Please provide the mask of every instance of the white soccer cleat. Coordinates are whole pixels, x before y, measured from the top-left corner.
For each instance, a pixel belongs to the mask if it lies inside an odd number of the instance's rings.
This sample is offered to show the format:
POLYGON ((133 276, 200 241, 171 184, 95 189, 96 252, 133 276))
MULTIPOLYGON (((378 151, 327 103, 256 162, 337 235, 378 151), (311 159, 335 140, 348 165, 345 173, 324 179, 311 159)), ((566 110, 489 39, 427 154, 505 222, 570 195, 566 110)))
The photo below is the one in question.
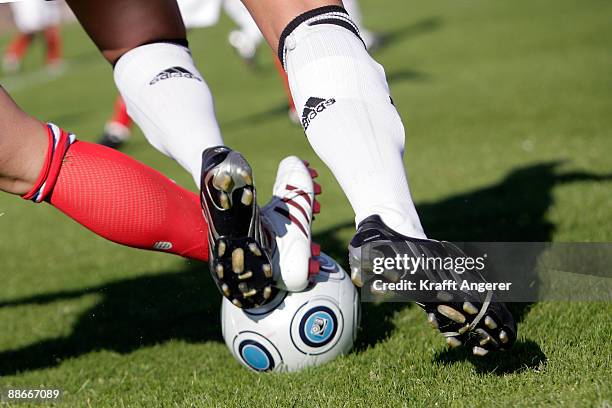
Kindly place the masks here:
POLYGON ((261 210, 265 227, 274 237, 275 248, 273 248, 272 260, 275 280, 278 288, 293 292, 302 291, 308 284, 310 275, 318 273, 319 267, 318 262, 313 258, 320 254, 320 246, 311 243, 311 227, 313 215, 320 211, 320 206, 314 196, 320 194, 322 188, 312 180, 318 175, 315 170, 309 168, 307 163, 294 156, 290 156, 280 161, 276 181, 273 188, 273 196, 270 202, 261 210))

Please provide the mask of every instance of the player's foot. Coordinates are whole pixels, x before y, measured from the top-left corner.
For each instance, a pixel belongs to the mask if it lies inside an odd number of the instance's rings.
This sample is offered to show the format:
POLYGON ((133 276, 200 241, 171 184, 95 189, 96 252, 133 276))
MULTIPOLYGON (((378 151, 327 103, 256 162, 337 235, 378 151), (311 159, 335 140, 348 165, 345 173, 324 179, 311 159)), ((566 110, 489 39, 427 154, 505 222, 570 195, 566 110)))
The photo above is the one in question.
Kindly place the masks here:
POLYGON ((12 74, 18 72, 21 68, 21 59, 14 54, 8 53, 4 56, 2 63, 2 68, 5 74, 12 74))
POLYGON ((230 33, 228 39, 230 44, 236 52, 240 57, 249 67, 254 68, 256 64, 256 60, 257 44, 245 34, 239 30, 235 30, 230 33))
POLYGON ((300 117, 296 110, 297 109, 294 106, 290 107, 288 111, 288 115, 289 119, 292 123, 297 125, 302 123, 301 122, 300 117))
POLYGON ((280 162, 273 190, 273 196, 271 200, 262 210, 266 229, 272 233, 275 245, 272 258, 278 287, 292 292, 301 291, 308 285, 310 275, 318 273, 320 264, 313 258, 320 254, 319 246, 311 243, 311 226, 313 215, 319 213, 321 207, 314 197, 321 192, 321 187, 312 180, 318 175, 315 170, 308 167, 307 163, 294 156, 290 156, 280 162))
POLYGON ((262 227, 251 167, 241 154, 222 145, 204 150, 202 158, 201 201, 204 215, 209 227, 210 270, 214 280, 222 294, 238 307, 245 308, 258 307, 268 302, 276 292, 273 276, 272 264, 270 260, 268 238, 262 227))
POLYGON ((106 146, 112 148, 117 149, 121 147, 129 138, 131 133, 129 128, 117 122, 108 122, 105 126, 104 132, 100 139, 98 140, 98 144, 106 146))
POLYGON ((384 37, 381 35, 368 30, 362 29, 360 31, 360 35, 364 42, 368 51, 371 53, 374 52, 383 45, 384 37))
MULTIPOLYGON (((456 347, 463 345, 470 347, 474 355, 483 356, 493 350, 507 350, 514 344, 517 334, 517 327, 512 315, 504 303, 496 302, 493 292, 481 293, 448 290, 436 292, 430 296, 431 301, 416 303, 426 312, 429 323, 441 332, 449 346, 456 347)), ((386 252, 385 245, 389 253, 395 255, 398 248, 404 253, 417 258, 422 257, 422 254, 432 254, 444 258, 465 256, 462 251, 451 243, 431 240, 411 238, 397 233, 384 224, 378 215, 373 215, 361 222, 349 246, 349 257, 352 279, 358 287, 363 285, 361 265, 362 247, 367 244, 371 248, 374 244, 381 252, 386 252), (392 248, 390 242, 394 242, 392 248)), ((418 277, 420 273, 431 282, 442 282, 443 278, 437 270, 416 271, 418 277)), ((461 278, 473 282, 484 282, 484 278, 477 272, 465 271, 461 278)))
POLYGON ((48 72, 53 75, 59 75, 64 73, 66 68, 66 64, 62 58, 52 58, 47 61, 45 67, 47 71, 48 72))

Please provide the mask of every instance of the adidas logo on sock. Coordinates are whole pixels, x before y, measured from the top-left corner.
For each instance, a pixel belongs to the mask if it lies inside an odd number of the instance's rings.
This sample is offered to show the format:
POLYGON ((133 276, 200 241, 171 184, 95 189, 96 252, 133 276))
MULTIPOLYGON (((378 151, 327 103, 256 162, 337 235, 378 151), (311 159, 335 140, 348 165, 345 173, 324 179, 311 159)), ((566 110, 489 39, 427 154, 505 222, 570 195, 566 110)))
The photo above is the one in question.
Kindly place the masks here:
POLYGON ((171 78, 187 78, 194 79, 198 81, 202 82, 202 79, 192 73, 183 67, 176 66, 171 68, 166 69, 158 74, 150 81, 149 85, 153 85, 159 81, 171 78))
POLYGON ((315 119, 317 115, 325 110, 330 106, 336 103, 336 99, 332 98, 326 100, 321 98, 311 97, 307 100, 302 115, 302 125, 305 131, 306 131, 311 122, 315 119))

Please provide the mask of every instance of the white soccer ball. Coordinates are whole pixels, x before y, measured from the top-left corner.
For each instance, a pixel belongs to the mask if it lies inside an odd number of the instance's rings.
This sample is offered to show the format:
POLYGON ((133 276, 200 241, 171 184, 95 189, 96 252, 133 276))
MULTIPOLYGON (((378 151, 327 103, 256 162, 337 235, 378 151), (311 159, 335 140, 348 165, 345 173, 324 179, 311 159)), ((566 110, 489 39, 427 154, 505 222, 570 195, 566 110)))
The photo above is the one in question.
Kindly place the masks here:
POLYGON ((356 336, 360 318, 360 303, 357 291, 347 273, 330 257, 322 253, 318 258, 320 265, 320 272, 311 279, 311 283, 303 292, 279 292, 271 302, 257 309, 239 309, 225 298, 222 302, 221 315, 223 337, 227 346, 235 358, 246 367, 256 372, 277 371, 296 371, 306 367, 320 365, 348 352, 352 347, 356 336))

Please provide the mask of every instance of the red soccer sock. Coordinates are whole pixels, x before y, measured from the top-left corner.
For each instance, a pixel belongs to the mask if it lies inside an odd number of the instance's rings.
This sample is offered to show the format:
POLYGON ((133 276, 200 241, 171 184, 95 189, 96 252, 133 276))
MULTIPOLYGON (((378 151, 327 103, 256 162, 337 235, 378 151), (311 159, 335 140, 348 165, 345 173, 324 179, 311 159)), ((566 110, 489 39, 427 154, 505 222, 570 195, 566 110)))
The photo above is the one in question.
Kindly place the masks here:
POLYGON ((273 57, 279 75, 283 81, 285 91, 288 101, 288 105, 290 110, 295 110, 295 104, 291 92, 288 80, 288 77, 282 64, 278 57, 275 54, 273 57))
POLYGON ((127 112, 127 108, 121 96, 117 96, 114 107, 113 115, 110 122, 115 122, 120 124, 127 128, 131 127, 132 122, 127 112))
POLYGON ((55 26, 45 28, 44 33, 43 32, 45 40, 47 49, 46 63, 52 63, 60 61, 62 57, 62 43, 60 34, 59 27, 55 26))
POLYGON ((70 144, 70 135, 51 124, 49 130, 50 149, 36 186, 24 198, 39 202, 45 200, 76 221, 102 237, 120 244, 132 247, 167 252, 202 261, 208 260, 208 249, 207 226, 202 216, 198 196, 178 185, 158 172, 115 150, 95 144, 79 141, 70 144))
POLYGON ((9 55, 19 60, 21 60, 23 57, 33 39, 33 34, 27 34, 19 33, 11 42, 7 48, 5 55, 9 55))

